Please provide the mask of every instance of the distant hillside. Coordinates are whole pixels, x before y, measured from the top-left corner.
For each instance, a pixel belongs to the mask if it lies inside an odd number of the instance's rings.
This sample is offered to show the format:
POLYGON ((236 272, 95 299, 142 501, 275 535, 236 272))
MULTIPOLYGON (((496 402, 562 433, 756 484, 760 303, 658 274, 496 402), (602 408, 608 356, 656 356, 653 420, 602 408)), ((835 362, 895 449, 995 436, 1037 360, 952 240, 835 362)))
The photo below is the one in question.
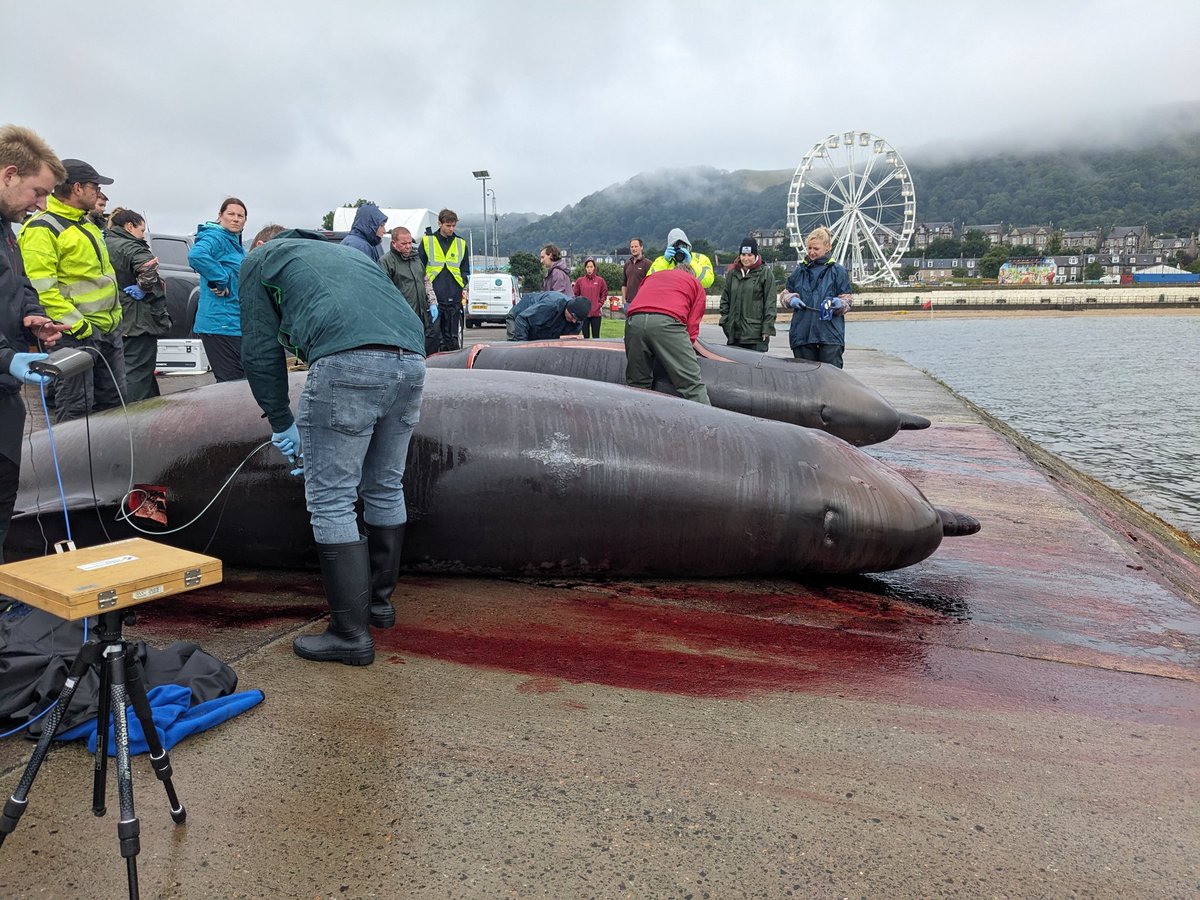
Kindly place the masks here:
MULTIPOLYGON (((1132 149, 1078 150, 1022 154, 1009 153, 945 163, 910 162, 916 192, 918 221, 949 221, 979 224, 1049 224, 1067 230, 1145 224, 1155 233, 1200 228, 1200 133, 1191 133, 1132 149)), ((728 249, 754 228, 783 228, 791 170, 725 172, 711 167, 645 173, 587 196, 574 205, 504 234, 505 250, 535 250, 549 241, 577 251, 624 248, 630 236, 641 236, 649 243, 661 247, 670 228, 682 227, 693 241, 705 238, 718 248, 728 249)))

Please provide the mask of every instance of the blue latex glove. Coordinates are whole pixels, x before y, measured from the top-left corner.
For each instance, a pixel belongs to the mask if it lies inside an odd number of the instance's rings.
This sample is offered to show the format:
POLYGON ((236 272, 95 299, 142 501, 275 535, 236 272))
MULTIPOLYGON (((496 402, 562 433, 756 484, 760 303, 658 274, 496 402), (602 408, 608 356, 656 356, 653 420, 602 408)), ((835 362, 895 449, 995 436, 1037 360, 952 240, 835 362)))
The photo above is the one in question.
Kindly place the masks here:
POLYGON ((666 249, 664 253, 664 257, 668 262, 672 262, 675 258, 676 252, 675 248, 672 246, 666 249))
POLYGON ((795 310, 799 310, 803 305, 801 300, 798 295, 793 295, 790 299, 788 303, 789 307, 795 310))
POLYGON ((830 297, 829 300, 831 310, 838 310, 843 308, 844 302, 838 297, 830 297))
POLYGON ((289 462, 293 462, 302 455, 301 450, 301 440, 297 424, 294 422, 289 428, 282 432, 272 433, 271 442, 289 462))
POLYGON ((685 264, 690 264, 692 257, 690 250, 685 246, 680 246, 675 252, 676 261, 677 263, 681 262, 685 264))
POLYGON ((122 290, 123 292, 135 300, 142 300, 146 297, 144 291, 136 284, 132 284, 122 290))
POLYGON ((14 353, 9 366, 9 374, 13 377, 25 384, 36 385, 50 384, 51 377, 30 371, 29 366, 33 361, 48 359, 48 353, 14 353))
POLYGON ((433 322, 437 322, 439 313, 439 309, 437 304, 431 304, 429 308, 432 323, 433 322))

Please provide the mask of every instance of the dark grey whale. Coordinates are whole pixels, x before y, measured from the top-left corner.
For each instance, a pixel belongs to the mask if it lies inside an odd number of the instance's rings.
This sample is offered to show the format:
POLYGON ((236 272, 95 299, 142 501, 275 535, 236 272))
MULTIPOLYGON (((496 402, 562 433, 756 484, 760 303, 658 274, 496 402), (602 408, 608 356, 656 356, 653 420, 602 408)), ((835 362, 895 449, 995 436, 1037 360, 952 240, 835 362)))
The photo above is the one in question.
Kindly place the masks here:
MULTIPOLYGON (((431 369, 405 475, 409 522, 404 552, 406 566, 430 570, 558 576, 719 576, 873 572, 913 565, 935 552, 946 531, 942 515, 905 477, 861 451, 821 432, 708 407, 656 393, 596 382, 581 392, 579 379, 514 372, 476 373, 431 369)), ((301 483, 273 447, 254 451, 270 434, 244 381, 185 390, 133 404, 126 415, 119 409, 56 426, 53 431, 78 546, 132 535, 113 515, 129 484, 163 486, 170 527, 182 525, 202 510, 236 467, 251 455, 227 491, 194 526, 160 540, 215 555, 230 565, 285 567, 309 565, 316 558, 301 483), (130 433, 135 451, 130 478, 130 433)), ((12 558, 39 554, 65 534, 48 432, 37 432, 28 443, 8 546, 12 558)), ((292 374, 291 396, 298 399, 305 373, 292 374)), ((159 533, 163 527, 147 520, 144 530, 159 533)))
MULTIPOLYGON (((901 430, 927 428, 929 419, 895 410, 881 395, 839 368, 814 362, 776 357, 736 347, 723 347, 700 341, 698 357, 702 374, 712 405, 725 409, 825 431, 858 446, 883 442, 901 430)), ((625 385, 625 348, 621 340, 592 340, 564 339, 551 341, 478 343, 462 350, 436 354, 428 359, 429 368, 479 369, 536 372, 625 385)), ((653 390, 677 395, 663 371, 657 371, 653 390)))

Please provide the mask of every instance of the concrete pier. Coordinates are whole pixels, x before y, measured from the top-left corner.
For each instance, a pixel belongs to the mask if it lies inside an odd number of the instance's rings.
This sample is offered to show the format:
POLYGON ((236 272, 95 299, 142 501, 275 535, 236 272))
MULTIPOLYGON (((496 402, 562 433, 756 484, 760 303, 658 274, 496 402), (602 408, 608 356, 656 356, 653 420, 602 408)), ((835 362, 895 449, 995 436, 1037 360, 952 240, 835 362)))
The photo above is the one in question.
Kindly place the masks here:
MULTIPOLYGON (((749 580, 560 583, 404 576, 397 592, 398 626, 375 633, 378 659, 369 669, 303 662, 292 654, 291 638, 318 627, 324 603, 316 574, 232 570, 220 586, 148 604, 129 633, 157 645, 190 639, 235 666, 243 687, 265 690, 263 705, 173 749, 176 786, 189 811, 186 826, 175 828, 146 758, 134 759, 135 796, 141 824, 140 881, 144 897, 618 898, 837 897, 1186 897, 1200 888, 1200 611, 1188 589, 1200 583, 1195 549, 1045 457, 1038 459, 931 378, 878 352, 851 350, 846 368, 901 408, 933 419, 931 430, 902 433, 869 451, 904 472, 934 503, 979 517, 981 534, 947 540, 931 559, 898 573, 833 581, 749 580)), ((96 820, 90 810, 91 758, 74 744, 49 755, 18 828, 0 849, 0 895, 7 897, 117 897, 126 895, 114 813, 96 820)), ((0 743, 0 794, 12 792, 32 744, 15 737, 0 743)))

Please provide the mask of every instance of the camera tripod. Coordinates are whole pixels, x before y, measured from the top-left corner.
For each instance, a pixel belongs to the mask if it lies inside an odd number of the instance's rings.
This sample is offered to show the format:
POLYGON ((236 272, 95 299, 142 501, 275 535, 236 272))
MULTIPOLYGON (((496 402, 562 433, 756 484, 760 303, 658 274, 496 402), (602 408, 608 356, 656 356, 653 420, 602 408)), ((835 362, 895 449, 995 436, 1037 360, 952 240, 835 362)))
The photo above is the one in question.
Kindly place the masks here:
POLYGON ((140 824, 134 810, 126 702, 131 703, 145 735, 154 772, 165 788, 173 821, 182 825, 187 812, 179 801, 171 779, 172 771, 170 760, 155 730, 146 690, 134 647, 121 636, 125 613, 122 609, 100 613, 93 636, 82 646, 71 667, 57 702, 51 711, 36 746, 16 789, 0 813, 0 845, 15 828, 28 803, 28 793, 81 679, 94 666, 100 677, 97 717, 97 737, 93 789, 93 813, 98 817, 106 813, 105 797, 108 759, 108 720, 111 709, 113 717, 120 818, 117 828, 121 854, 126 860, 130 900, 138 900, 138 885, 136 859, 140 849, 140 824))

